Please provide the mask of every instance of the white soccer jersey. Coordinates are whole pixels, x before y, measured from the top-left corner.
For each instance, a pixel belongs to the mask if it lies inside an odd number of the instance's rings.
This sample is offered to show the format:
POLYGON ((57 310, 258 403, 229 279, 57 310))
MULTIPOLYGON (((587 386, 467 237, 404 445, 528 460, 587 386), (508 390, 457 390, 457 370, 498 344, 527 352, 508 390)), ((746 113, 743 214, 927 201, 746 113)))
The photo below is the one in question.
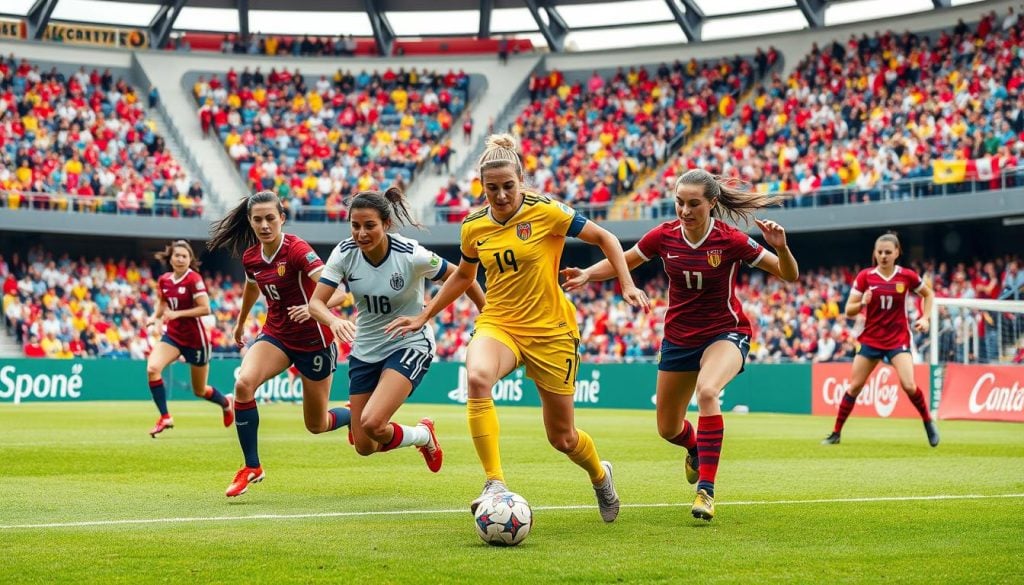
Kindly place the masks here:
POLYGON ((399 316, 417 316, 424 308, 424 278, 438 279, 446 272, 447 262, 411 239, 389 233, 389 252, 379 265, 372 264, 363 254, 352 238, 342 241, 334 248, 320 276, 320 283, 336 287, 344 281, 353 295, 357 308, 357 330, 351 353, 357 359, 373 363, 382 361, 397 350, 411 348, 435 356, 434 333, 429 323, 417 332, 393 339, 384 330, 385 326, 399 316))

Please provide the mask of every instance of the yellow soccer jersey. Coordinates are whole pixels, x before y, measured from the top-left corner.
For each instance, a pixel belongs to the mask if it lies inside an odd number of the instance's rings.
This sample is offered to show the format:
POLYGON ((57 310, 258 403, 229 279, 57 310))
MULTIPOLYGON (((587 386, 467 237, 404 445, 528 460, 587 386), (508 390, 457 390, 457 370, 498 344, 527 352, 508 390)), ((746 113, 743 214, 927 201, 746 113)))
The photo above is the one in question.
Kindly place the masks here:
POLYGON ((461 248, 463 257, 469 262, 481 262, 486 274, 486 305, 476 324, 495 326, 512 335, 535 336, 557 335, 572 332, 578 335, 575 308, 559 286, 558 272, 566 236, 577 236, 588 220, 569 207, 544 196, 527 194, 520 209, 504 223, 496 222, 487 206, 464 219, 461 230, 461 248))

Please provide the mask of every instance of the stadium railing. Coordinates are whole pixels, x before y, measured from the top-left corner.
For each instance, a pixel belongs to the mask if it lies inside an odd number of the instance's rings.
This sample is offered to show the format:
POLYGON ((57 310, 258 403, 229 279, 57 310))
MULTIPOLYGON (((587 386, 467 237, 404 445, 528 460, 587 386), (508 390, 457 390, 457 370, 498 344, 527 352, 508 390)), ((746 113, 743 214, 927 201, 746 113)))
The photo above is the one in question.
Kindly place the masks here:
POLYGON ((83 196, 66 193, 45 193, 5 190, 0 190, 0 209, 19 209, 46 210, 61 213, 89 213, 123 215, 161 216, 182 217, 198 217, 202 215, 203 206, 186 205, 176 200, 154 200, 150 202, 139 202, 138 209, 124 209, 119 206, 116 197, 83 196))

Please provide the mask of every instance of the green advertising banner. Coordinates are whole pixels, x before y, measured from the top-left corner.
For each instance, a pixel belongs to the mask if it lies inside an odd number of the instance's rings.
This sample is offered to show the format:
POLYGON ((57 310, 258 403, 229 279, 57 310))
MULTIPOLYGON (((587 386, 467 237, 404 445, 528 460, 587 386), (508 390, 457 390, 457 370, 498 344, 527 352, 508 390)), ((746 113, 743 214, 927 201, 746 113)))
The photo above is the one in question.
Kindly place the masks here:
MULTIPOLYGON (((0 404, 40 401, 132 400, 149 400, 144 362, 125 360, 59 360, 14 359, 0 361, 0 404)), ((754 412, 811 413, 811 366, 806 364, 761 365, 752 364, 725 389, 721 396, 723 411, 746 410, 754 412)), ((574 401, 578 407, 654 409, 657 365, 649 363, 630 364, 581 364, 574 401)), ((467 373, 464 364, 452 362, 436 362, 408 402, 440 404, 465 404, 467 396, 467 373)), ((536 387, 520 367, 493 387, 492 394, 497 404, 540 406, 536 387)), ((296 401, 302 398, 302 380, 285 372, 263 384, 256 392, 258 401, 296 401)), ((170 400, 193 398, 189 365, 179 362, 165 369, 163 376, 170 400)), ((225 393, 232 391, 241 360, 225 359, 211 362, 209 383, 225 393)), ((337 402, 347 399, 347 365, 341 364, 335 374, 331 400, 337 402)))

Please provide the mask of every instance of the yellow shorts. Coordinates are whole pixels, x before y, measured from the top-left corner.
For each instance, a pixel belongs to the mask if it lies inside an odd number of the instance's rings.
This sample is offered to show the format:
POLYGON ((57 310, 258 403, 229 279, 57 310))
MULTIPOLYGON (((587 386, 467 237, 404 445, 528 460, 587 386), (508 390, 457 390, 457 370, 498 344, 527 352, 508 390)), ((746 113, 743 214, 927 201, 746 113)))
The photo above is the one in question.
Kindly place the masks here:
POLYGON ((473 337, 486 337, 494 339, 509 348, 515 354, 518 365, 525 365, 527 377, 533 380, 538 387, 551 393, 570 395, 574 394, 579 362, 579 337, 575 330, 552 336, 520 336, 512 335, 496 327, 485 325, 474 330, 473 337))

